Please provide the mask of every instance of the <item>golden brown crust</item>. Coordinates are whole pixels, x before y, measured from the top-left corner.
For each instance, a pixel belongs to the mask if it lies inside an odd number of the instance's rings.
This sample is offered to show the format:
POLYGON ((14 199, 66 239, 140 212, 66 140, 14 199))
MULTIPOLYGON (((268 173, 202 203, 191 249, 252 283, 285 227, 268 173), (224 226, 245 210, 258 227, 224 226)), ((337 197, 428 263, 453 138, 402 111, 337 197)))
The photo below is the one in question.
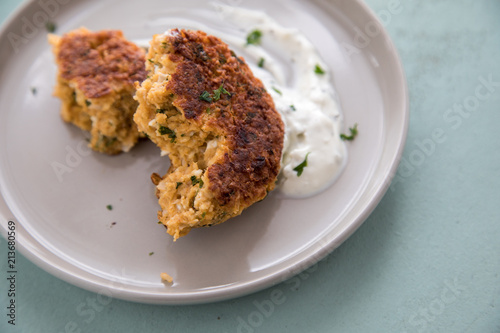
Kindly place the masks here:
POLYGON ((140 102, 133 119, 140 129, 170 157, 171 165, 164 177, 154 174, 152 178, 161 208, 157 217, 167 228, 167 232, 176 239, 185 235, 193 228, 205 227, 221 223, 237 215, 254 203, 263 199, 274 187, 280 167, 284 133, 284 125, 261 81, 255 78, 243 59, 238 57, 219 39, 199 31, 189 31, 173 29, 164 34, 154 36, 147 57, 146 67, 150 76, 138 87, 135 99, 140 102))
POLYGON ((205 128, 225 136, 229 151, 216 163, 210 166, 207 171, 210 182, 210 188, 221 206, 230 205, 243 201, 247 206, 256 198, 263 198, 274 186, 275 180, 279 172, 284 130, 283 124, 271 97, 266 91, 261 81, 253 76, 252 72, 243 59, 238 57, 219 39, 199 31, 173 30, 168 38, 170 60, 176 64, 176 69, 166 86, 166 90, 175 93, 173 105, 182 110, 185 118, 199 122, 205 128), (222 93, 216 102, 213 91, 223 88, 230 94, 222 93), (199 98, 204 92, 211 93, 212 103, 199 98))
POLYGON ((145 61, 145 51, 124 38, 121 31, 107 30, 96 32, 89 31, 85 28, 80 28, 66 34, 61 37, 50 34, 49 41, 53 46, 53 50, 58 68, 57 84, 53 94, 62 100, 61 115, 64 120, 74 124, 82 129, 90 132, 90 140, 89 145, 93 150, 109 154, 117 154, 131 149, 136 143, 141 135, 132 119, 138 104, 133 98, 135 91, 135 82, 146 78, 145 61))
POLYGON ((113 30, 106 30, 92 33, 84 29, 79 29, 62 36, 57 57, 60 70, 60 75, 63 79, 76 82, 79 89, 84 93, 87 98, 99 98, 112 92, 114 83, 119 82, 132 88, 135 81, 142 82, 146 77, 144 51, 134 44, 125 40, 121 31, 113 30))

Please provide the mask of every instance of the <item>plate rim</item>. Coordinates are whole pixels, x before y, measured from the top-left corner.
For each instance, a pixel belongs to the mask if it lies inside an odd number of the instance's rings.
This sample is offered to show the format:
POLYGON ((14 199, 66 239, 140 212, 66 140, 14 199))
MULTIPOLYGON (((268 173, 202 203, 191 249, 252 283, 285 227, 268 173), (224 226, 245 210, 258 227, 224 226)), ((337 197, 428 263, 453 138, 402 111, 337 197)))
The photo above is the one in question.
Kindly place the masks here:
MULTIPOLYGON (((401 109, 403 121, 399 139, 398 149, 391 154, 390 166, 383 175, 381 185, 370 195, 367 203, 354 220, 332 238, 327 231, 314 245, 324 238, 329 238, 324 245, 318 247, 312 246, 303 251, 308 253, 303 258, 274 271, 263 277, 247 281, 243 285, 238 284, 218 287, 210 290, 176 293, 166 295, 150 292, 130 290, 102 284, 97 280, 86 279, 84 276, 75 274, 83 270, 52 254, 56 259, 49 258, 37 249, 38 245, 44 251, 50 252, 18 224, 16 229, 18 237, 16 244, 20 252, 34 264, 48 273, 66 282, 92 292, 102 293, 103 289, 111 293, 113 297, 124 300, 143 303, 172 305, 189 304, 198 304, 221 301, 247 295, 271 287, 288 279, 320 261, 342 244, 360 227, 377 206, 389 188, 395 175, 403 154, 408 134, 410 105, 408 85, 406 76, 401 59, 391 37, 373 10, 362 0, 356 0, 352 2, 359 6, 361 10, 377 24, 386 43, 386 47, 394 59, 393 67, 398 70, 396 74, 403 84, 402 88, 401 109), (62 261, 71 267, 68 268, 57 262, 62 261)), ((34 0, 29 0, 20 4, 4 21, 0 28, 0 38, 5 38, 9 29, 21 15, 38 2, 34 0)), ((0 214, 7 222, 11 218, 0 210, 0 214)), ((7 230, 2 224, 1 232, 5 238, 7 230)), ((6 211, 14 216, 5 202, 6 211)), ((4 202, 3 194, 0 199, 4 202)))

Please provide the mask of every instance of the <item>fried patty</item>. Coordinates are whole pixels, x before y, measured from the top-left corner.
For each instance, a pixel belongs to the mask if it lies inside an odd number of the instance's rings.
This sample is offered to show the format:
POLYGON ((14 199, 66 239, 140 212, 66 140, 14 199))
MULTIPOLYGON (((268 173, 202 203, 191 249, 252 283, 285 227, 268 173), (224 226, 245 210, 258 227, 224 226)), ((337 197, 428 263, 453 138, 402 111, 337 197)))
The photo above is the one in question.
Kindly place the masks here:
POLYGON ((132 119, 139 103, 132 98, 135 93, 135 82, 141 82, 146 78, 145 61, 145 53, 143 49, 125 39, 121 31, 113 30, 106 30, 93 32, 81 27, 62 36, 49 35, 49 41, 52 45, 58 68, 57 83, 53 94, 62 100, 61 115, 64 120, 74 124, 83 130, 90 131, 91 136, 89 146, 97 151, 109 154, 115 154, 129 150, 138 142, 139 134, 136 125, 132 119))
POLYGON ((164 177, 153 173, 152 179, 155 184, 161 208, 157 217, 167 228, 167 232, 176 239, 187 234, 192 228, 209 226, 223 222, 242 213, 245 208, 262 199, 274 188, 280 168, 284 134, 284 125, 271 97, 260 80, 254 77, 244 59, 239 57, 221 40, 204 32, 173 29, 163 34, 154 36, 147 57, 146 67, 150 75, 137 90, 136 97, 140 104, 133 118, 139 128, 170 157, 171 165, 164 177))

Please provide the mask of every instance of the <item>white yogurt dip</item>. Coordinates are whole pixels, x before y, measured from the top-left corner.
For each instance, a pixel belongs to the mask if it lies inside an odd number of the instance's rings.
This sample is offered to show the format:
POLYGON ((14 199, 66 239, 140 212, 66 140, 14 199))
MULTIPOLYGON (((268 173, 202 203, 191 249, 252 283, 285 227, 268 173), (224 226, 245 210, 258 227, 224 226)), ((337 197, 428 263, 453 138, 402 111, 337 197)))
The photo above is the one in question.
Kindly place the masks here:
POLYGON ((285 139, 281 173, 279 177, 278 190, 288 197, 306 197, 322 191, 333 183, 344 167, 347 153, 345 144, 340 137, 342 117, 336 94, 331 82, 331 73, 313 46, 298 29, 285 28, 263 12, 240 8, 216 5, 229 21, 247 33, 257 30, 261 32, 261 45, 247 44, 246 39, 223 36, 219 36, 231 46, 237 46, 257 77, 261 79, 267 90, 272 96, 285 124, 285 139), (256 65, 263 60, 262 68, 256 65), (307 167, 304 164, 307 156, 307 167))

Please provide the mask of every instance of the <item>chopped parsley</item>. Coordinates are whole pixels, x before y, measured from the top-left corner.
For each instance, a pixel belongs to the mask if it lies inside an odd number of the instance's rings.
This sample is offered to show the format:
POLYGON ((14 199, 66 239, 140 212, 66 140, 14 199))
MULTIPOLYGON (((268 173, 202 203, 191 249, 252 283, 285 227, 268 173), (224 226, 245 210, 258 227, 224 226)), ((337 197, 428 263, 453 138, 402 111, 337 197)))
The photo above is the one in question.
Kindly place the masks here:
POLYGON ((180 188, 178 187, 182 185, 182 182, 177 182, 176 185, 176 189, 180 188))
POLYGON ((207 107, 206 112, 207 114, 211 114, 212 112, 213 111, 209 108, 211 107, 207 107))
POLYGON ((290 104, 290 108, 293 110, 291 111, 296 111, 296 107, 292 104, 291 106, 290 104))
POLYGON ((92 104, 89 100, 85 100, 85 103, 87 107, 91 105, 92 104))
POLYGON ((156 109, 156 113, 160 113, 164 114, 166 110, 164 109, 156 109))
MULTIPOLYGON (((224 83, 222 83, 218 89, 214 90, 213 91, 213 98, 211 95, 208 91, 203 91, 203 92, 199 97, 199 99, 210 103, 213 101, 218 101, 222 97, 220 96, 224 94, 229 96, 230 97, 233 95, 224 88, 224 83)), ((209 113, 211 112, 210 108, 207 108, 206 110, 208 114, 209 113)))
POLYGON ((326 72, 317 64, 316 63, 315 69, 315 73, 321 75, 325 74, 326 72))
POLYGON ((282 92, 280 90, 273 86, 272 89, 280 95, 282 95, 282 92))
POLYGON ((265 60, 264 58, 260 58, 259 62, 258 63, 258 67, 263 68, 264 66, 265 60))
POLYGON ((160 125, 159 130, 158 128, 158 133, 161 135, 168 135, 168 136, 171 140, 172 144, 175 141, 176 137, 176 136, 175 132, 167 127, 163 126, 160 125))
POLYGON ((343 140, 348 141, 353 141, 358 134, 357 124, 356 122, 352 128, 349 128, 350 134, 349 136, 348 136, 344 134, 340 134, 340 138, 343 140))
POLYGON ((153 64, 154 64, 154 61, 152 59, 148 59, 149 62, 153 64))
POLYGON ((105 147, 109 147, 113 145, 118 140, 117 137, 109 138, 110 137, 105 137, 105 147))
POLYGON ((199 99, 210 103, 212 102, 212 98, 208 92, 207 91, 203 91, 203 92, 199 97, 199 99))
POLYGON ((214 93, 213 101, 218 101, 220 99, 221 95, 221 94, 225 94, 231 97, 232 95, 223 87, 224 83, 222 83, 219 88, 213 91, 214 93))
POLYGON ((167 43, 166 42, 162 42, 161 44, 163 48, 166 48, 167 47, 167 43))
POLYGON ((259 45, 261 44, 262 32, 259 30, 254 30, 250 32, 247 37, 247 45, 253 44, 254 45, 259 45))
POLYGON ((311 153, 307 153, 305 158, 304 161, 294 168, 293 170, 297 172, 297 176, 300 177, 303 172, 305 167, 307 167, 307 161, 308 155, 311 153))
POLYGON ((106 208, 111 211, 113 209, 112 205, 107 205, 106 208))
POLYGON ((151 252, 150 251, 149 256, 152 256, 154 253, 155 252, 151 252))
POLYGON ((202 188, 204 184, 203 180, 201 178, 199 179, 195 176, 194 175, 190 178, 193 186, 194 186, 198 184, 199 184, 199 187, 202 188))
POLYGON ((56 24, 54 22, 48 21, 47 21, 45 25, 47 31, 51 33, 55 32, 57 28, 56 24))

